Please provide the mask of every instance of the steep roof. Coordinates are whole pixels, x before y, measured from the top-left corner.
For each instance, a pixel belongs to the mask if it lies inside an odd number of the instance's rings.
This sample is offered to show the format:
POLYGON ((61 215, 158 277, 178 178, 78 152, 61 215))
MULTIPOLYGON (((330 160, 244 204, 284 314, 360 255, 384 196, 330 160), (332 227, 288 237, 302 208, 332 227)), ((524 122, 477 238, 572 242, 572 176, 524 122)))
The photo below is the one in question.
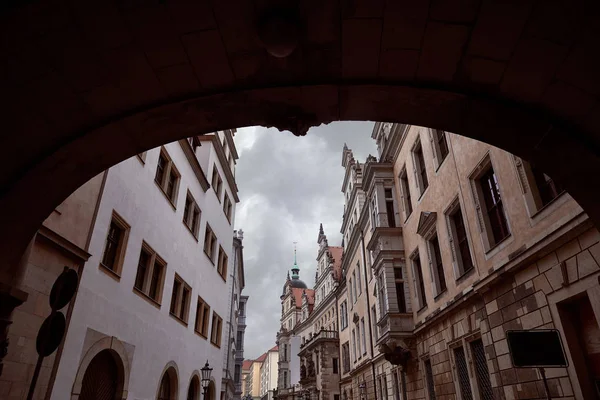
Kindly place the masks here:
POLYGON ((263 363, 265 360, 267 356, 267 353, 263 353, 262 355, 255 360, 255 362, 258 362, 263 363))
POLYGON ((342 277, 342 272, 341 268, 342 262, 343 248, 341 247, 335 246, 331 246, 330 245, 329 250, 333 259, 334 259, 333 268, 334 279, 339 281, 342 277))
POLYGON ((242 370, 249 370, 251 368, 253 361, 254 360, 244 360, 242 366, 242 370))
POLYGON ((278 345, 276 345, 267 352, 277 352, 278 350, 278 345))

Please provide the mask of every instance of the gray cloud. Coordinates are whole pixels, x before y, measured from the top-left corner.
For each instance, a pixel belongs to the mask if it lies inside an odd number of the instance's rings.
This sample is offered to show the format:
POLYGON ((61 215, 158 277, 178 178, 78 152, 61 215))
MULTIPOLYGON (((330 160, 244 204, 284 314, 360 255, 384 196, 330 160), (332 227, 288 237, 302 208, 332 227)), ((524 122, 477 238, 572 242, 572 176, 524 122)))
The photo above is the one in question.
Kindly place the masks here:
POLYGON ((238 129, 235 139, 240 157, 237 167, 236 178, 240 192, 240 201, 236 213, 236 228, 245 230, 244 255, 246 283, 244 294, 250 296, 247 312, 247 325, 244 356, 248 359, 256 358, 265 351, 275 345, 275 335, 278 330, 281 306, 279 299, 287 273, 293 263, 293 242, 297 242, 297 254, 301 277, 310 288, 314 283, 319 223, 323 223, 330 245, 341 245, 340 227, 343 208, 343 196, 340 190, 344 174, 341 164, 342 149, 345 141, 352 150, 357 160, 363 162, 368 154, 376 154, 376 147, 371 135, 373 122, 338 122, 311 129, 305 137, 297 138, 290 133, 258 127, 238 129))

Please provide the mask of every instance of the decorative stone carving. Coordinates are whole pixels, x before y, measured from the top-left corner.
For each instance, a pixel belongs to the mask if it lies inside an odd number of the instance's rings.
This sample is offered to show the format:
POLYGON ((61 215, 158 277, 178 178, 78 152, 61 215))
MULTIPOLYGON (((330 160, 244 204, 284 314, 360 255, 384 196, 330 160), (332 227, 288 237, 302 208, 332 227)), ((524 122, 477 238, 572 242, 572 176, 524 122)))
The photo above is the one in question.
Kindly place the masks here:
POLYGON ((302 380, 306 379, 307 375, 306 367, 303 362, 300 368, 300 379, 302 380))
POLYGON ((314 377, 315 375, 315 367, 314 362, 311 358, 309 361, 308 359, 308 377, 314 377))

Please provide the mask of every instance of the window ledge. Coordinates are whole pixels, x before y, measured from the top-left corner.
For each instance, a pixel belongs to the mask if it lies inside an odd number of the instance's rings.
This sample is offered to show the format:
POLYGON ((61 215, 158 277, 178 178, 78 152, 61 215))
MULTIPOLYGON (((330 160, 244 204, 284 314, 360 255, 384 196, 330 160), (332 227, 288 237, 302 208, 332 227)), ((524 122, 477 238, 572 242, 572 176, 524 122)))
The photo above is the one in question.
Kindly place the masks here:
POLYGON ((217 344, 211 341, 211 344, 215 347, 220 349, 221 348, 220 344, 217 344))
POLYGON ((208 259, 209 259, 213 266, 215 266, 215 263, 210 255, 205 251, 204 252, 204 253, 208 259))
POLYGON ((170 204, 174 211, 176 211, 176 207, 173 201, 167 194, 159 183, 154 180, 154 181, 156 185, 167 200, 169 204, 170 204))
POLYGON ((439 293, 434 297, 434 301, 438 301, 441 297, 448 292, 447 288, 445 289, 441 292, 439 293))
POLYGON ((136 156, 143 166, 145 165, 145 161, 140 154, 137 154, 136 156))
POLYGON ((498 242, 496 243, 487 250, 485 251, 485 255, 490 257, 490 253, 499 248, 503 243, 507 242, 508 239, 512 237, 512 232, 511 232, 504 238, 498 242))
MULTIPOLYGON (((428 185, 425 189, 419 196, 417 200, 418 204, 421 201, 427 192, 429 188, 432 185, 428 185)), ((413 211, 414 213, 414 210, 413 211)))
POLYGON ((445 162, 449 157, 449 153, 447 153, 443 160, 439 163, 438 164, 435 170, 436 176, 438 172, 444 164, 445 162))
POLYGON ((455 281, 457 283, 464 281, 465 279, 473 274, 475 270, 475 267, 473 267, 468 270, 462 273, 455 281))
POLYGON ((196 242, 199 242, 197 234, 195 234, 189 226, 183 221, 182 222, 183 224, 187 229, 191 235, 192 235, 196 242))
POLYGON ((539 216, 542 214, 545 210, 549 208, 556 203, 559 199, 563 197, 567 192, 563 190, 563 191, 558 194, 558 195, 545 205, 535 211, 530 217, 532 220, 539 219, 544 218, 539 216))
POLYGON ((418 310, 417 311, 417 315, 422 314, 426 309, 427 311, 428 306, 426 303, 425 305, 418 310))
POLYGON ((151 304, 159 309, 161 308, 161 304, 155 300, 139 289, 135 287, 133 289, 134 294, 135 293, 151 304))
POLYGON ((203 334, 200 332, 194 329, 194 332, 199 336, 206 340, 208 340, 208 336, 203 334))
POLYGON ((170 316, 179 322, 186 327, 188 326, 188 323, 176 315, 171 312, 169 312, 170 316))
POLYGON ((226 278, 222 275, 219 273, 219 275, 224 282, 226 282, 226 278))
POLYGON ((110 268, 102 263, 99 264, 99 269, 115 280, 119 282, 121 278, 120 274, 110 268))

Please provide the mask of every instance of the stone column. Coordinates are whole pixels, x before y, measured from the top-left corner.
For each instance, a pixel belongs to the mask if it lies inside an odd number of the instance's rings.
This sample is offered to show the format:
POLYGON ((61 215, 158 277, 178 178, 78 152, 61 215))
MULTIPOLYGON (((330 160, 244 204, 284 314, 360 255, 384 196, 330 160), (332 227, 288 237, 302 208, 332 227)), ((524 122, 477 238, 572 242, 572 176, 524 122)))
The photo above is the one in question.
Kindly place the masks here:
POLYGON ((22 257, 17 268, 15 269, 15 273, 11 282, 9 283, 0 282, 0 376, 2 376, 3 368, 3 358, 7 355, 9 342, 8 337, 8 333, 9 327, 12 323, 12 314, 14 309, 22 304, 27 300, 28 294, 18 288, 22 282, 27 265, 35 240, 35 235, 31 240, 22 257))

